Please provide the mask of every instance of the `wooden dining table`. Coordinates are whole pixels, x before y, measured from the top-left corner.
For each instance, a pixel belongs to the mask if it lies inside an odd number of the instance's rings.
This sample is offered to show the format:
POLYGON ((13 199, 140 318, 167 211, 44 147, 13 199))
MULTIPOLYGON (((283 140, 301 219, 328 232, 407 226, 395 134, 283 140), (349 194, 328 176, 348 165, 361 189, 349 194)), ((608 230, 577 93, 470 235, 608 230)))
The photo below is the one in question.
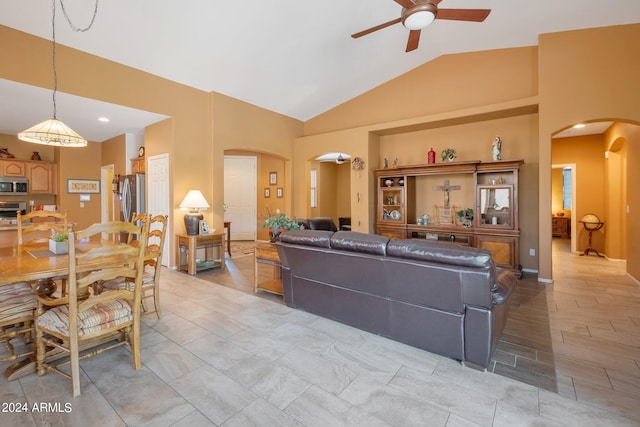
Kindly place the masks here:
MULTIPOLYGON (((48 242, 40 242, 36 243, 28 243, 11 247, 0 247, 0 286, 23 282, 49 282, 54 278, 67 276, 69 272, 69 254, 55 254, 49 251, 48 242)), ((5 375, 11 380, 15 379, 35 371, 35 356, 13 363, 5 371, 5 375)), ((110 240, 98 240, 76 241, 76 253, 82 253, 94 247, 118 243, 110 240)), ((157 256, 157 252, 151 251, 146 254, 144 258, 153 258, 157 256)), ((48 294, 56 289, 52 288, 42 292, 48 294)))

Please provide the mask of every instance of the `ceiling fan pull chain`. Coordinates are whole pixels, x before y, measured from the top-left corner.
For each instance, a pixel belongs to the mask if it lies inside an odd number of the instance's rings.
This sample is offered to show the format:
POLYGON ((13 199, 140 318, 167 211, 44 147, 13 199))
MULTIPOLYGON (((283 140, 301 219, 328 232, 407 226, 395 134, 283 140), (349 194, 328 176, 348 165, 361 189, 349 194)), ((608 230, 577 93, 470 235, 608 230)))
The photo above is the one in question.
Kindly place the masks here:
POLYGON ((97 13, 99 0, 96 0, 93 15, 89 24, 84 28, 80 28, 73 24, 71 20, 66 11, 63 0, 59 0, 64 16, 69 24, 72 30, 76 32, 85 32, 89 30, 92 26, 95 20, 97 13))

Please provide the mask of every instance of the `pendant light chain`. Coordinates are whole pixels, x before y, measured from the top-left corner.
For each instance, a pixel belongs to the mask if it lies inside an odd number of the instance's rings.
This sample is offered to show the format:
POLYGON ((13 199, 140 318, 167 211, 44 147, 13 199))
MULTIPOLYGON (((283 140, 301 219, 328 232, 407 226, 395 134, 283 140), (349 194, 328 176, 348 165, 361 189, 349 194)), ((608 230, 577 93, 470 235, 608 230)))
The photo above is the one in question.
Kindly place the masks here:
MULTIPOLYGON (((56 13, 56 8, 55 6, 56 0, 52 0, 52 55, 53 77, 53 91, 52 95, 53 101, 53 118, 56 119, 57 108, 56 104, 57 82, 56 59, 55 17, 56 13)), ((88 25, 84 28, 77 27, 71 20, 66 11, 63 0, 59 0, 65 18, 74 32, 87 32, 92 26, 96 17, 98 8, 99 0, 96 0, 93 15, 88 25)))
POLYGON ((64 17, 69 24, 71 29, 76 32, 85 32, 89 30, 92 26, 95 20, 97 13, 99 0, 95 0, 95 5, 93 15, 89 24, 84 28, 80 28, 73 24, 71 20, 66 11, 63 0, 59 0, 60 2, 64 17))

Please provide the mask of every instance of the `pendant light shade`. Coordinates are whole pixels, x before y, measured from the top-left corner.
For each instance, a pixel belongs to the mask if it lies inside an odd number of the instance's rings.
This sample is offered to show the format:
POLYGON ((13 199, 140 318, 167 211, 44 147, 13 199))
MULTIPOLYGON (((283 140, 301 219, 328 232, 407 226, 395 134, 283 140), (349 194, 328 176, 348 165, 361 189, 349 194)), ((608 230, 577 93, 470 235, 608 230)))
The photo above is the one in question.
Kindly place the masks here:
POLYGON ((54 118, 52 118, 36 125, 18 134, 18 138, 23 141, 39 144, 66 147, 83 147, 87 146, 87 140, 74 131, 62 122, 54 118))

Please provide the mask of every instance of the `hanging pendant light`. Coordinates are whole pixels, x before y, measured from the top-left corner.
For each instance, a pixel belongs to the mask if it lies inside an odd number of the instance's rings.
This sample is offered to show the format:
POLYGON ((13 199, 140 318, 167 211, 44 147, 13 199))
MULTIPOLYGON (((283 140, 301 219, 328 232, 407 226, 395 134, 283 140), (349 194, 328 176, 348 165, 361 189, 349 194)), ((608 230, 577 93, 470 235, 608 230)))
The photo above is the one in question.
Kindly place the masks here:
MULTIPOLYGON (((55 20, 56 9, 55 4, 57 0, 52 0, 52 55, 53 77, 53 92, 52 96, 53 106, 53 118, 40 123, 18 134, 18 138, 23 141, 39 144, 64 147, 83 147, 87 146, 87 140, 74 131, 56 117, 56 104, 57 82, 56 59, 55 20)), ((80 29, 74 26, 70 21, 64 9, 64 4, 60 1, 66 18, 74 31, 85 31, 89 29, 94 22, 98 6, 98 0, 96 0, 93 17, 89 25, 84 29, 80 29)))

